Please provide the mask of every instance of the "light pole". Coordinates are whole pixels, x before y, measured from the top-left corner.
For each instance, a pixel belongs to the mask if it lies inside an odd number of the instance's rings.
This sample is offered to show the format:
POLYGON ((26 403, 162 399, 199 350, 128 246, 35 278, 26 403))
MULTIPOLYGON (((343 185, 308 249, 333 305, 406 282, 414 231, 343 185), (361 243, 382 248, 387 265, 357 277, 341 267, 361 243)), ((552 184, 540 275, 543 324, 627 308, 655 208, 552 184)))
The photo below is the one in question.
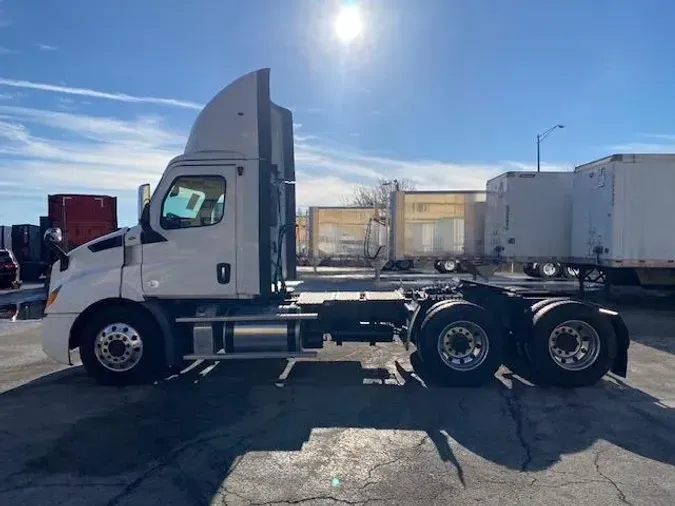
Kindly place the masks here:
POLYGON ((541 134, 537 134, 537 172, 540 172, 540 145, 542 141, 556 129, 558 128, 562 129, 565 126, 561 124, 556 124, 541 134))

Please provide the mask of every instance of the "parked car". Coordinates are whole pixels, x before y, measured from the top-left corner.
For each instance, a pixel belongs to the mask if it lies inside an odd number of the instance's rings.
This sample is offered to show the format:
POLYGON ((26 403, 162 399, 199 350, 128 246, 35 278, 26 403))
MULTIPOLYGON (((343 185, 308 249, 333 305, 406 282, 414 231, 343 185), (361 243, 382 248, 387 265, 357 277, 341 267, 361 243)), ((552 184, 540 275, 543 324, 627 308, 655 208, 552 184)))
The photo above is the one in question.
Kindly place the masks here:
POLYGON ((11 250, 0 249, 0 289, 5 288, 13 288, 18 289, 21 285, 19 265, 11 250))

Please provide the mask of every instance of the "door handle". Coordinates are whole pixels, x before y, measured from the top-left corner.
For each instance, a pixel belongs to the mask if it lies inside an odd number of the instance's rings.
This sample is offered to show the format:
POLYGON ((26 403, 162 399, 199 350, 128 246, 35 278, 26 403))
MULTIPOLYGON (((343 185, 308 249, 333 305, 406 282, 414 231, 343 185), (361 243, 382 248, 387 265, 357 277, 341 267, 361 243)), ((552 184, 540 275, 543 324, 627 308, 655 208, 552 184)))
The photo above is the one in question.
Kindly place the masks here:
POLYGON ((218 263, 217 266, 217 277, 218 283, 223 284, 227 284, 230 282, 231 274, 231 263, 218 263))

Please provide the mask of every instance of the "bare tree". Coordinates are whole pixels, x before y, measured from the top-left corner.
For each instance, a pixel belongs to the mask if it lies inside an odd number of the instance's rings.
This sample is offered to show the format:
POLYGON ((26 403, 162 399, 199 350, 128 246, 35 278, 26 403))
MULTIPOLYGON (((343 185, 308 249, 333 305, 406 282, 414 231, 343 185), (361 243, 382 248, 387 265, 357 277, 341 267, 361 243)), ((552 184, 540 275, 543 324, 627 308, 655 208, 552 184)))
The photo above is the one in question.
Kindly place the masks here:
POLYGON ((405 191, 416 189, 416 184, 411 180, 406 178, 390 180, 383 178, 379 178, 376 183, 369 185, 360 185, 356 187, 353 194, 345 200, 344 204, 347 205, 362 207, 374 207, 383 208, 387 206, 390 191, 398 190, 405 191))

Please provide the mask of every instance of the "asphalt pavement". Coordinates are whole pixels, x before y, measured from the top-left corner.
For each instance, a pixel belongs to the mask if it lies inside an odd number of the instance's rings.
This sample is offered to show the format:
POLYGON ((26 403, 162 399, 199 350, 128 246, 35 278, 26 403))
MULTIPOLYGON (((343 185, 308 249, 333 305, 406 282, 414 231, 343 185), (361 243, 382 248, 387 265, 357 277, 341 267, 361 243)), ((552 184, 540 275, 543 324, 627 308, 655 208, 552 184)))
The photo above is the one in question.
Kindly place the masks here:
POLYGON ((62 367, 45 358, 39 346, 40 321, 16 321, 0 332, 0 505, 240 505, 337 504, 446 505, 450 504, 675 505, 675 312, 640 309, 623 313, 633 336, 627 380, 609 376, 595 387, 571 390, 537 388, 504 368, 491 384, 477 389, 436 388, 425 385, 423 373, 399 344, 327 346, 317 362, 258 361, 196 364, 182 373, 153 385, 119 388, 101 387, 88 378, 80 366, 62 367))

